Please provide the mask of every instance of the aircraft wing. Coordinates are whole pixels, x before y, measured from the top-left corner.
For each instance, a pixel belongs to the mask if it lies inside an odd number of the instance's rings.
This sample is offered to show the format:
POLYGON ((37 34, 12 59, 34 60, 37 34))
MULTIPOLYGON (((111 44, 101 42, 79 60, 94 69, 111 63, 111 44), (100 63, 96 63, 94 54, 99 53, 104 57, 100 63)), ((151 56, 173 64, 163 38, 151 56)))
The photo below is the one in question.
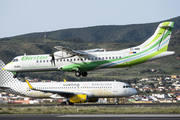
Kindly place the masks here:
POLYGON ((0 86, 0 90, 1 92, 11 88, 8 87, 0 86))
POLYGON ((53 47, 57 49, 58 49, 58 50, 67 52, 67 54, 69 54, 79 56, 87 56, 87 53, 79 51, 73 50, 67 47, 57 46, 53 47))
POLYGON ((63 91, 49 90, 44 90, 33 88, 32 86, 28 81, 27 79, 26 81, 30 89, 43 92, 48 93, 58 94, 59 95, 65 97, 69 97, 76 94, 79 94, 79 91, 78 93, 74 92, 63 91))

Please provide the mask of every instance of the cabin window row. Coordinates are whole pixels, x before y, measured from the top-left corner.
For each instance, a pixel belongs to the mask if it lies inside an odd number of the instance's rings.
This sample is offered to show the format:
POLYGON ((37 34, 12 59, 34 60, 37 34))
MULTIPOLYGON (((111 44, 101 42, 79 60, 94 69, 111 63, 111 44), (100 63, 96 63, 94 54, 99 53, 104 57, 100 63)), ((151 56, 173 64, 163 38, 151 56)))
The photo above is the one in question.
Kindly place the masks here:
MULTIPOLYGON (((75 89, 77 87, 34 87, 37 89, 75 89)), ((109 86, 105 86, 107 87, 80 87, 81 89, 94 88, 113 88, 109 86)), ((28 89, 28 88, 27 87, 27 89, 28 89)))
MULTIPOLYGON (((57 62, 61 61, 59 62, 72 61, 80 61, 93 60, 91 61, 96 60, 104 60, 117 59, 121 59, 121 56, 118 57, 118 56, 114 57, 101 57, 87 58, 81 58, 67 59, 57 59, 56 62, 57 62)), ((41 62, 39 63, 51 62, 51 60, 37 60, 37 63, 41 62)))

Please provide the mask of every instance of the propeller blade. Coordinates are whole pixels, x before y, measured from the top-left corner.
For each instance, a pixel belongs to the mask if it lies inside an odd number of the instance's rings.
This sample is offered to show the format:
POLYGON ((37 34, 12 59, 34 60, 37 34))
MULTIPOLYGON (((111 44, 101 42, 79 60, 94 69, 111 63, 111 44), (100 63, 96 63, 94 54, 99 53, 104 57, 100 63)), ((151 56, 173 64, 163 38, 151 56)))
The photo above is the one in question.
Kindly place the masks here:
POLYGON ((51 58, 52 56, 51 63, 52 65, 54 62, 54 67, 55 65, 55 60, 54 53, 50 54, 51 58))

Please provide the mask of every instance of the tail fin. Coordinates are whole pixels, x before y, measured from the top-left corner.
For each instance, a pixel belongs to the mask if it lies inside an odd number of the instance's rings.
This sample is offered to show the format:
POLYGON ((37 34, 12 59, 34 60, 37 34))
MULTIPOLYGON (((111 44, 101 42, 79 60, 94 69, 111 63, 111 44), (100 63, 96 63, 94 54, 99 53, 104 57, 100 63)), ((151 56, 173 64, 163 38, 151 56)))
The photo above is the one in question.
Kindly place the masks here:
POLYGON ((170 39, 171 34, 174 23, 175 22, 162 22, 164 23, 160 23, 155 32, 151 37, 142 44, 138 46, 141 50, 147 49, 151 48, 158 47, 157 51, 167 51, 168 46, 170 39))

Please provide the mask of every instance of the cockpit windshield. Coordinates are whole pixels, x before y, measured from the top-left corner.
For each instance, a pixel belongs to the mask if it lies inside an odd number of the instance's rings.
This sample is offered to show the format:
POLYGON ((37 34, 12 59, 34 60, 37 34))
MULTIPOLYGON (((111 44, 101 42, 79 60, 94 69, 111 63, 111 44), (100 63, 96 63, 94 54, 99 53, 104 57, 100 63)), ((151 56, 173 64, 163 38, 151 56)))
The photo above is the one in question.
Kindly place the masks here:
POLYGON ((124 85, 123 88, 133 88, 129 85, 124 85))
POLYGON ((18 62, 18 59, 16 58, 11 61, 13 62, 18 62))

